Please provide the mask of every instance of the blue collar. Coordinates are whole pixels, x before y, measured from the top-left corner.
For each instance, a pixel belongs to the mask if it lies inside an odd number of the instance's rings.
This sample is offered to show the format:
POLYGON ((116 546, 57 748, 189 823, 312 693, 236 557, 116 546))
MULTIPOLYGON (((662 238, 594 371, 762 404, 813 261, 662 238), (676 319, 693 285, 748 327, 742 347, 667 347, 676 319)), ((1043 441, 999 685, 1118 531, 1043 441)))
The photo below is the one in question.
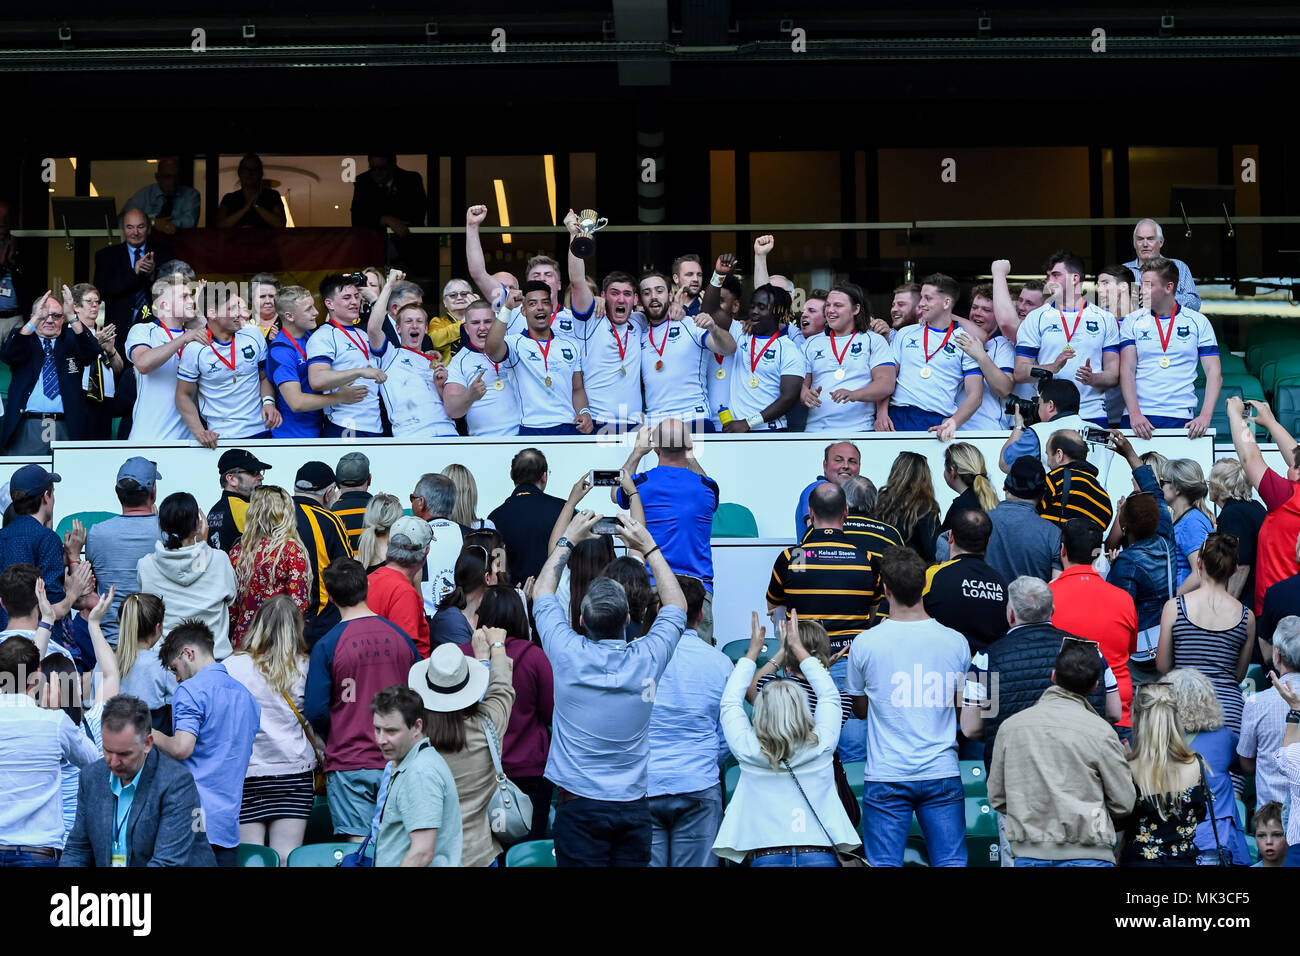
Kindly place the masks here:
POLYGON ((118 777, 110 771, 109 773, 110 781, 110 789, 113 794, 120 797, 127 788, 131 788, 133 793, 143 772, 147 758, 146 754, 146 760, 142 763, 140 768, 129 784, 123 785, 118 777))

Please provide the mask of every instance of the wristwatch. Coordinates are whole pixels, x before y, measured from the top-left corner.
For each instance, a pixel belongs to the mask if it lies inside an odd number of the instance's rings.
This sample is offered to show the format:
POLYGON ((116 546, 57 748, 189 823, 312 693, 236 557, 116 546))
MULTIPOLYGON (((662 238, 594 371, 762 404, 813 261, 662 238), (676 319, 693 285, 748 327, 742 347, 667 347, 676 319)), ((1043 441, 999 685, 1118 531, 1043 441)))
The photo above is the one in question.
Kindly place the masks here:
POLYGON ((501 641, 495 641, 490 644, 490 649, 501 648, 505 649, 505 643, 501 641))
POLYGON ((1300 724, 1300 710, 1290 710, 1285 719, 1285 723, 1293 723, 1300 724))
POLYGON ((567 547, 571 552, 575 545, 566 537, 562 537, 556 541, 556 548, 562 546, 567 547))

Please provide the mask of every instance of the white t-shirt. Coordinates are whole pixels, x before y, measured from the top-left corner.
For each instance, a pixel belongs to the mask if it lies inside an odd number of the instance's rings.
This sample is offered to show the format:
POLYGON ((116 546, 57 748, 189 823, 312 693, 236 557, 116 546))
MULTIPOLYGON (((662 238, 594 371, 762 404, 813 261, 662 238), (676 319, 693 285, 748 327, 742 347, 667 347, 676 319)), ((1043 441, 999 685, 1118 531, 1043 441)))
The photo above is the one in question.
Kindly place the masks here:
MULTIPOLYGON (((980 430, 1000 430, 1011 426, 1004 411, 1006 399, 999 399, 985 379, 983 386, 984 392, 982 403, 969 420, 960 427, 957 431, 980 430)), ((985 343, 985 348, 995 366, 1010 375, 1014 370, 1015 348, 1004 336, 997 335, 985 343)))
POLYGON ((224 344, 214 341, 204 344, 191 343, 182 350, 176 377, 185 382, 197 382, 198 408, 209 429, 225 438, 246 438, 268 431, 261 415, 260 370, 264 370, 267 353, 265 337, 259 329, 245 327, 236 331, 232 339, 224 344))
MULTIPOLYGON (((788 375, 802 378, 807 372, 807 365, 800 347, 778 331, 773 337, 764 337, 741 333, 736 336, 737 347, 730 376, 730 408, 735 419, 745 419, 762 411, 779 398, 782 377, 788 375)), ((782 416, 756 430, 776 430, 787 426, 786 418, 782 416)))
MULTIPOLYGON (((145 442, 188 439, 192 437, 175 406, 176 383, 180 357, 178 352, 148 375, 135 368, 137 389, 130 440, 134 442, 145 442)), ((131 359, 139 346, 156 348, 183 334, 183 330, 168 330, 159 322, 145 323, 141 322, 131 327, 126 340, 127 359, 131 359)))
POLYGON ((458 525, 448 518, 437 518, 428 522, 433 533, 425 568, 425 576, 421 583, 421 592, 424 599, 426 616, 432 617, 436 614, 438 602, 455 588, 454 568, 463 546, 463 536, 458 525))
POLYGON ((381 396, 388 411, 394 437, 409 438, 453 437, 457 435, 456 427, 447 414, 435 386, 432 360, 421 352, 404 347, 396 347, 387 342, 377 358, 380 367, 389 377, 380 387, 381 396))
POLYGON ((909 325, 897 331, 891 346, 898 369, 897 384, 890 405, 911 407, 948 417, 954 414, 965 395, 965 380, 968 375, 980 375, 978 364, 956 346, 952 339, 958 329, 955 321, 942 331, 923 325, 909 325), (926 361, 927 350, 931 358, 926 361))
POLYGON ((488 391, 471 405, 466 415, 467 428, 470 436, 510 436, 518 434, 521 412, 517 388, 516 369, 517 356, 510 354, 500 363, 494 363, 483 353, 472 348, 461 348, 448 364, 448 383, 455 383, 468 390, 480 371, 484 372, 483 379, 488 391))
POLYGON ((1105 352, 1119 353, 1119 328, 1114 315, 1088 302, 1081 311, 1063 313, 1053 306, 1045 305, 1031 312, 1020 325, 1017 334, 1016 355, 1030 358, 1036 365, 1047 366, 1058 358, 1068 343, 1076 354, 1054 377, 1075 382, 1080 392, 1080 416, 1085 419, 1101 419, 1106 417, 1105 389, 1075 381, 1076 371, 1088 360, 1095 373, 1103 370, 1105 352))
POLYGON ((507 358, 513 358, 516 364, 516 379, 522 411, 521 425, 533 428, 547 428, 573 422, 575 417, 572 386, 573 373, 582 371, 579 341, 570 337, 555 336, 543 343, 525 335, 507 335, 505 342, 508 351, 507 358))
MULTIPOLYGON (((323 362, 336 371, 348 371, 369 367, 379 367, 370 349, 368 336, 365 328, 344 328, 330 321, 320 327, 310 336, 307 346, 308 364, 323 362)), ((368 394, 361 402, 354 404, 337 404, 324 409, 326 417, 335 425, 341 428, 376 434, 381 433, 379 385, 371 379, 360 378, 351 384, 365 386, 368 394)))
POLYGON ((1137 353, 1136 384, 1138 406, 1142 414, 1176 418, 1192 418, 1198 413, 1194 386, 1202 356, 1218 356, 1219 352, 1216 335, 1208 320, 1195 310, 1176 307, 1172 318, 1156 319, 1146 307, 1123 318, 1120 336, 1122 348, 1134 347, 1137 353), (1167 335, 1168 349, 1162 348, 1161 338, 1167 335), (1168 359, 1168 368, 1161 367, 1161 359, 1168 359))
POLYGON ((869 386, 872 381, 872 368, 896 365, 892 350, 884 338, 875 332, 854 332, 847 335, 833 335, 828 329, 805 340, 803 346, 805 358, 813 377, 812 386, 821 388, 820 406, 809 410, 806 431, 836 430, 840 431, 871 430, 875 420, 875 402, 855 402, 835 403, 830 396, 838 389, 856 390, 869 386), (841 379, 834 376, 842 369, 844 374, 841 379))
POLYGON ((643 414, 641 384, 641 358, 642 340, 638 330, 630 321, 617 328, 606 318, 585 323, 582 368, 585 390, 593 419, 598 422, 624 424, 639 423, 643 414))
POLYGON ((687 423, 710 417, 705 379, 717 366, 706 340, 709 334, 690 320, 667 320, 656 326, 647 326, 641 334, 641 373, 645 388, 645 404, 648 422, 655 425, 664 418, 673 417, 687 423))

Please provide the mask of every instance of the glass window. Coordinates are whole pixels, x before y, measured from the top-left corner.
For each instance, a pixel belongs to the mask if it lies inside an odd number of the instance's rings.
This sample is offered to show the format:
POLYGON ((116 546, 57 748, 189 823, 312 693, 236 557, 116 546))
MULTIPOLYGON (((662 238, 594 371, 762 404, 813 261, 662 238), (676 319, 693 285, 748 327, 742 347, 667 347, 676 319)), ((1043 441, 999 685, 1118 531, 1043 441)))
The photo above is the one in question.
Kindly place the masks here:
MULTIPOLYGON (((367 175, 368 165, 367 156, 306 156, 259 154, 262 161, 267 185, 280 193, 286 208, 287 225, 299 227, 350 227, 353 180, 344 181, 345 160, 355 160, 355 177, 367 175)), ((219 188, 220 198, 239 189, 237 170, 242 155, 222 155, 220 159, 219 188)), ((397 159, 399 167, 420 173, 428 190, 427 159, 426 154, 398 154, 397 159)), ((214 209, 208 225, 215 225, 217 216, 214 209)))
MULTIPOLYGON (((466 156, 466 205, 482 204, 489 208, 485 226, 542 226, 561 225, 566 209, 559 209, 554 155, 528 155, 524 156, 466 156)), ((489 272, 498 270, 521 271, 523 263, 536 254, 556 257, 560 247, 560 235, 542 232, 506 233, 483 233, 481 239, 489 272)), ((571 157, 570 190, 580 174, 575 171, 571 157)), ((591 178, 590 200, 594 201, 594 173, 591 178)), ((580 193, 571 193, 577 203, 580 193)), ((580 161, 577 168, 586 168, 580 161)))

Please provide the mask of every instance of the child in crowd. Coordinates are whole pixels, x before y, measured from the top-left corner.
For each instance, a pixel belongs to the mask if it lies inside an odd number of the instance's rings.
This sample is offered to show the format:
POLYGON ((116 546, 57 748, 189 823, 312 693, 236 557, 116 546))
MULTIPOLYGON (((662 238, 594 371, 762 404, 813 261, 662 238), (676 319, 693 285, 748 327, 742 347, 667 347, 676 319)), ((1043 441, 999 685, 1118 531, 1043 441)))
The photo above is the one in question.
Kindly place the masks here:
POLYGON ((1254 818, 1256 843, 1259 851, 1259 861, 1253 866, 1268 868, 1282 868, 1286 860, 1288 849, 1282 818, 1282 805, 1275 800, 1264 805, 1257 810, 1254 818))

